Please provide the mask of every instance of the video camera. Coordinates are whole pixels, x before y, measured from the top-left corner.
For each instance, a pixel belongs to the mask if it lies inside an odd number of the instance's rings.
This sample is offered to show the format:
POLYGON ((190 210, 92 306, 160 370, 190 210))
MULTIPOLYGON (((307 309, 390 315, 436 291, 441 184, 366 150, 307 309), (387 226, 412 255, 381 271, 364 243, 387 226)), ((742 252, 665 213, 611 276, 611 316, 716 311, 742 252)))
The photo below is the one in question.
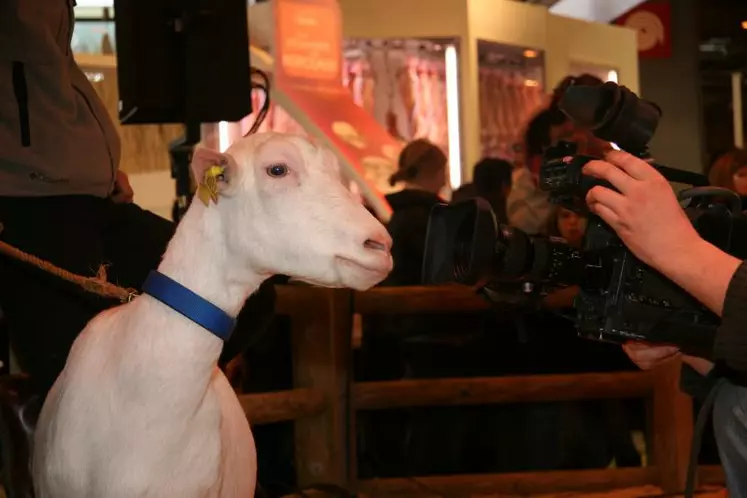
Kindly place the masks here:
MULTIPOLYGON (((430 215, 424 258, 423 277, 425 284, 458 283, 477 286, 485 297, 496 304, 511 302, 535 303, 549 292, 562 286, 577 285, 581 288, 574 302, 576 326, 581 337, 620 343, 635 340, 676 345, 685 353, 708 357, 712 349, 719 318, 684 291, 636 258, 625 246, 612 229, 597 216, 590 213, 588 227, 581 249, 573 248, 562 238, 529 235, 518 229, 498 224, 488 202, 480 198, 455 204, 435 206, 430 215)), ((557 107, 577 126, 591 131, 596 137, 649 162, 670 181, 694 186, 680 193, 679 200, 688 202, 684 210, 701 237, 740 259, 747 257, 747 219, 742 212, 741 198, 729 190, 709 187, 706 177, 652 163, 647 146, 657 127, 662 112, 655 104, 641 99, 628 89, 611 82, 595 86, 580 86, 571 81, 562 93, 557 107)), ((594 185, 611 185, 582 174, 583 165, 596 158, 576 154, 576 144, 561 142, 545 151, 539 175, 539 188, 547 192, 552 203, 578 212, 586 209, 585 196, 594 185)))

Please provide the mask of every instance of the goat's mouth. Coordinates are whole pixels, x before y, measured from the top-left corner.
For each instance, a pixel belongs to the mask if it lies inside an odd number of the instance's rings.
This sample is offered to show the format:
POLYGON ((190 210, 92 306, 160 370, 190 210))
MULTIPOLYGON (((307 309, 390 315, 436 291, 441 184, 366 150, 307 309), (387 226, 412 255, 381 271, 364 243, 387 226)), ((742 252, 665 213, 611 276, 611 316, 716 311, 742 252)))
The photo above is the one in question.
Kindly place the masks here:
MULTIPOLYGON (((343 256, 337 256, 337 259, 341 262, 360 270, 385 277, 392 269, 392 259, 390 253, 381 251, 380 256, 373 260, 363 261, 349 257, 343 256)), ((374 258, 366 258, 370 260, 374 258)))
POLYGON ((381 252, 379 257, 372 260, 362 261, 362 258, 358 258, 339 255, 335 256, 335 269, 336 275, 331 279, 327 277, 306 278, 302 277, 295 277, 290 279, 291 281, 302 282, 315 286, 331 288, 345 287, 361 291, 366 290, 384 280, 393 268, 393 261, 391 255, 387 252, 381 252))

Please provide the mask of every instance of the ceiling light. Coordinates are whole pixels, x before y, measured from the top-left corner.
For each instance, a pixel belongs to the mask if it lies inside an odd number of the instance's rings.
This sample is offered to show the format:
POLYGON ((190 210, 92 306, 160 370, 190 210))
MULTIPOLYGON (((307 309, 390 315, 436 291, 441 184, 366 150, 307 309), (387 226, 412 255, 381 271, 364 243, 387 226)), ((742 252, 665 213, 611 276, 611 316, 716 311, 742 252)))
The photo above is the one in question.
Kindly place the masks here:
POLYGON ((743 29, 747 30, 747 21, 742 21, 741 24, 742 29, 743 29))

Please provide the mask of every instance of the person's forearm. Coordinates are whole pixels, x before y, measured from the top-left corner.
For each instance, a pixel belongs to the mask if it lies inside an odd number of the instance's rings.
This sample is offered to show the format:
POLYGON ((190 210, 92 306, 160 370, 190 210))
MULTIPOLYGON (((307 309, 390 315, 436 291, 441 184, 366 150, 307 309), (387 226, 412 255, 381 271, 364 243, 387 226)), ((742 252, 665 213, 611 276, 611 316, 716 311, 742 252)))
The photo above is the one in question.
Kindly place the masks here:
POLYGON ((683 355, 682 358, 683 363, 687 364, 694 370, 698 373, 703 376, 707 376, 709 372, 713 369, 714 365, 711 361, 701 358, 687 355, 683 355))
POLYGON ((742 261, 724 252, 701 239, 677 254, 663 254, 652 265, 666 277, 685 290, 718 315, 721 316, 726 293, 733 276, 742 261))

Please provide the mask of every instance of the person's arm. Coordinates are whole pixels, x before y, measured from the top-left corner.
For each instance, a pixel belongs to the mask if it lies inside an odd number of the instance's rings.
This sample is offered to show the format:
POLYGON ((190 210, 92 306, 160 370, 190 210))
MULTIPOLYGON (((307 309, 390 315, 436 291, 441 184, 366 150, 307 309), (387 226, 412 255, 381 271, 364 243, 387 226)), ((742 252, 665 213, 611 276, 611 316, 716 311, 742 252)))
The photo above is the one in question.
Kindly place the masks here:
POLYGON ((723 316, 726 300, 731 293, 732 301, 743 301, 746 309, 742 318, 747 318, 747 270, 742 268, 743 261, 728 254, 697 236, 689 249, 685 248, 674 254, 657 254, 650 265, 692 295, 719 316, 723 316))
POLYGON ((585 173, 609 181, 619 192, 603 187, 594 187, 586 197, 590 208, 612 227, 635 255, 694 296, 717 314, 721 315, 727 288, 741 260, 725 253, 700 237, 680 205, 671 186, 665 178, 649 164, 627 153, 613 151, 606 155, 607 161, 590 161, 585 168, 585 173))
POLYGON ((723 306, 722 322, 716 337, 714 348, 714 359, 723 360, 729 368, 742 372, 747 372, 747 267, 743 262, 735 272, 728 286, 723 306))
POLYGON ((701 358, 681 354, 676 347, 670 346, 653 345, 644 343, 633 342, 623 345, 623 350, 634 364, 643 370, 649 370, 677 358, 681 358, 682 362, 680 381, 680 390, 702 401, 708 394, 715 381, 714 377, 709 374, 715 365, 711 362, 701 358))
POLYGON ((681 354, 677 347, 668 345, 654 345, 638 342, 630 342, 623 345, 623 350, 636 365, 643 370, 649 370, 675 358, 681 357, 683 363, 702 376, 706 376, 713 368, 713 363, 705 359, 681 354))
POLYGON ((683 355, 682 359, 684 364, 688 366, 688 367, 702 376, 706 376, 710 373, 714 366, 713 362, 706 359, 687 355, 683 355))
POLYGON ((724 360, 728 367, 741 371, 747 371, 747 269, 741 260, 722 251, 701 238, 679 204, 673 190, 665 178, 649 164, 625 152, 611 151, 606 157, 606 161, 591 161, 584 168, 584 173, 610 182, 618 191, 599 186, 591 189, 587 196, 589 208, 611 226, 630 250, 645 263, 653 267, 722 317, 722 324, 717 335, 713 356, 715 360, 724 360))

